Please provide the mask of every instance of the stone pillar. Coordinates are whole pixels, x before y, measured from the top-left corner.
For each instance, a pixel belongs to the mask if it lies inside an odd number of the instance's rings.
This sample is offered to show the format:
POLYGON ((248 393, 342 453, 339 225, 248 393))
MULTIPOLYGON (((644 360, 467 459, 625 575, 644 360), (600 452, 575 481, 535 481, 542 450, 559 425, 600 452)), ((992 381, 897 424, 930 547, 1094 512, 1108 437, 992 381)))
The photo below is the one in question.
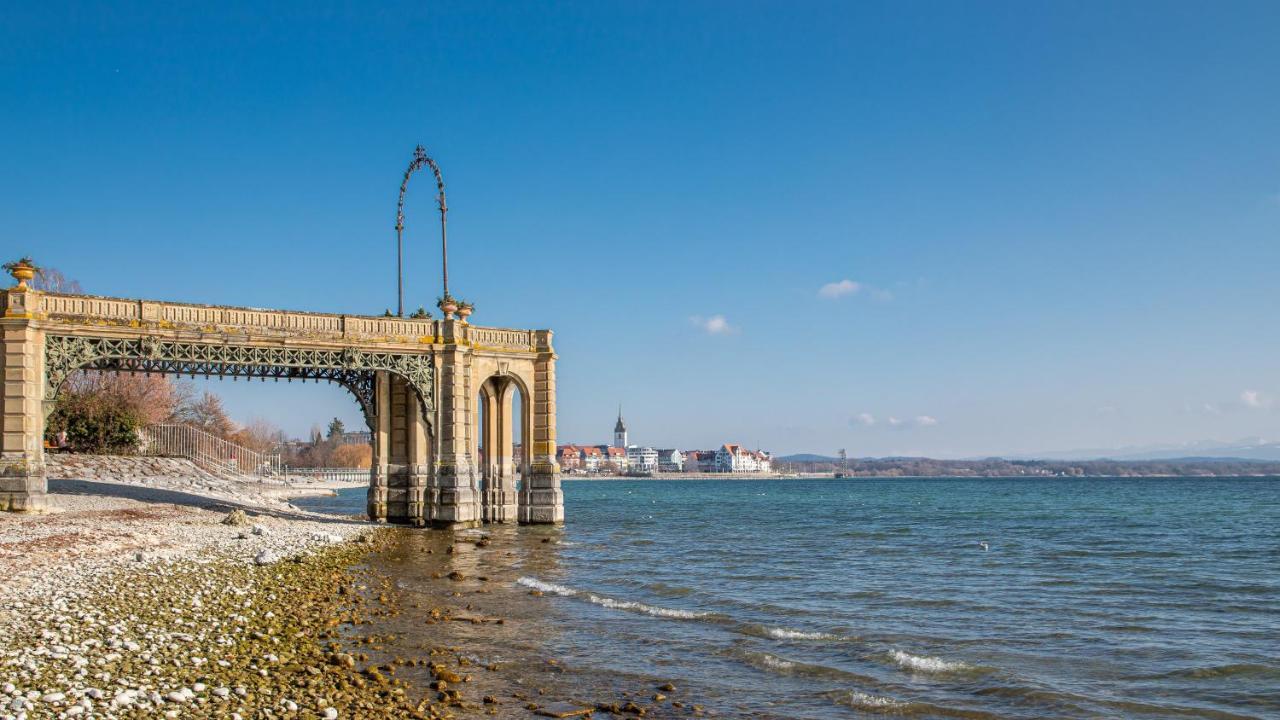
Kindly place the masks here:
POLYGON ((417 526, 423 526, 430 520, 427 504, 427 489, 431 481, 431 445, 429 427, 421 401, 413 387, 405 383, 404 392, 409 423, 407 429, 408 450, 407 455, 407 521, 417 526))
POLYGON ((482 520, 487 521, 493 520, 493 505, 498 482, 496 456, 498 452, 497 429, 497 409, 498 405, 497 392, 492 382, 486 382, 481 388, 478 399, 481 407, 477 408, 475 428, 479 431, 475 448, 484 450, 482 459, 478 451, 475 456, 479 465, 477 473, 482 484, 481 502, 482 506, 482 520))
POLYGON ((4 293, 3 316, 0 320, 0 369, 3 373, 3 433, 0 439, 0 510, 40 512, 48 508, 43 446, 44 420, 44 332, 31 324, 39 311, 40 293, 15 287, 4 293))
POLYGON ((556 459, 555 355, 551 345, 551 331, 537 331, 539 354, 535 364, 532 417, 532 442, 527 436, 524 441, 529 473, 524 479, 520 496, 519 519, 521 523, 562 523, 564 519, 563 495, 559 469, 556 459))
POLYGON ((438 418, 439 455, 436 460, 435 486, 438 491, 438 499, 432 512, 433 524, 449 527, 473 527, 480 523, 480 502, 472 453, 472 409, 476 392, 471 380, 471 349, 462 343, 465 326, 460 321, 447 319, 440 322, 443 348, 440 352, 438 418))
POLYGON ((372 451, 371 476, 367 499, 368 514, 371 520, 385 522, 388 516, 388 496, 389 462, 391 447, 391 393, 389 372, 375 370, 374 411, 372 434, 372 451))

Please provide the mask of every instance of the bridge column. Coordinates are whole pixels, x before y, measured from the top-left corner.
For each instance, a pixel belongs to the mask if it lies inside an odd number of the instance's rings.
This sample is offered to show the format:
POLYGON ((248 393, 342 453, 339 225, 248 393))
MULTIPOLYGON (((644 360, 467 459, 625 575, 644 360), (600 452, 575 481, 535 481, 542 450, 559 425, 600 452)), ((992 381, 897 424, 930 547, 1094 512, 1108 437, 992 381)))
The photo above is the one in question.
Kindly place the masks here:
POLYGON ((499 481, 497 474, 497 457, 500 451, 498 440, 498 391, 494 383, 486 382, 481 387, 478 399, 480 406, 476 408, 473 418, 476 434, 473 440, 473 450, 477 465, 477 475, 482 487, 481 495, 482 519, 487 522, 493 520, 492 506, 494 493, 499 481))
POLYGON ((450 527, 473 527, 480 523, 480 499, 477 485, 471 435, 473 428, 472 414, 477 390, 471 385, 471 349, 464 344, 464 325, 459 320, 440 320, 444 348, 438 355, 439 399, 437 412, 439 445, 434 487, 435 506, 432 511, 433 524, 450 527))
POLYGON ((388 498, 389 464, 391 448, 391 390, 389 373, 385 371, 375 371, 373 422, 371 432, 372 457, 370 485, 367 496, 367 512, 371 520, 382 522, 388 520, 388 498))
POLYGON ((3 432, 0 442, 0 510, 39 512, 47 508, 43 445, 44 415, 43 409, 44 381, 44 332, 31 324, 39 308, 39 293, 16 287, 4 292, 3 316, 0 320, 0 370, 3 374, 3 396, 2 400, 3 432))
POLYGON ((537 524, 564 523, 563 495, 559 467, 556 461, 556 448, 555 355, 551 348, 551 331, 538 331, 538 346, 541 350, 535 364, 532 441, 526 438, 524 451, 527 455, 524 461, 529 470, 520 493, 519 519, 521 523, 537 524))
POLYGON ((416 392, 408 383, 404 383, 403 391, 408 420, 406 431, 407 440, 406 467, 406 521, 417 526, 428 524, 430 511, 427 500, 427 491, 431 481, 431 443, 428 423, 423 411, 423 406, 416 392))

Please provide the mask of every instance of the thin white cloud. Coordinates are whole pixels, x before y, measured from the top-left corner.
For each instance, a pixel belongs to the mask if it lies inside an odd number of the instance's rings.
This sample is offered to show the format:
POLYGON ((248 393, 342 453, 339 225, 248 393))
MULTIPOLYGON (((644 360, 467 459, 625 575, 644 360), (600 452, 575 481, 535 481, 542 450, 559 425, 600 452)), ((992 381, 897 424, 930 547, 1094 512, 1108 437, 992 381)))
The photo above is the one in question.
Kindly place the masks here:
POLYGON ((865 295, 875 302, 888 302, 894 300, 894 294, 890 290, 873 286, 846 278, 838 281, 826 283, 819 288, 818 295, 823 298, 830 300, 836 300, 848 296, 861 294, 865 295))
POLYGON ((855 294, 862 288, 861 284, 846 278, 835 282, 826 283, 819 289, 818 294, 822 297, 829 299, 837 299, 844 296, 855 294))
POLYGON ((1257 409, 1265 409, 1269 408, 1271 404, 1271 400, 1255 390, 1250 390, 1246 389, 1240 393, 1240 401, 1247 407, 1257 409))
MULTIPOLYGON (((895 416, 888 416, 882 421, 886 426, 903 430, 914 427, 929 427, 937 425, 939 421, 935 417, 928 415, 919 415, 909 419, 902 419, 895 416)), ((868 412, 862 412, 850 419, 850 424, 870 427, 881 423, 880 419, 868 412)))
POLYGON ((691 323, 705 332, 714 335, 724 335, 736 333, 738 329, 729 323, 724 315, 720 314, 716 314, 709 317, 697 316, 693 316, 689 319, 691 323))

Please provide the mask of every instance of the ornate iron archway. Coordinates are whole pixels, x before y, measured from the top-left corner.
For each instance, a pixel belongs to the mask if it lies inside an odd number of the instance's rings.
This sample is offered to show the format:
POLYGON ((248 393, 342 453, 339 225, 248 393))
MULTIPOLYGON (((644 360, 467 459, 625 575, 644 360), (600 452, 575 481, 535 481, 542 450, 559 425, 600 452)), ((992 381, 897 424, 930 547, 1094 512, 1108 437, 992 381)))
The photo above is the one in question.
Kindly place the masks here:
POLYGON ((434 369, 430 355, 369 351, 350 347, 334 350, 190 342, 148 337, 126 339, 47 334, 45 340, 45 401, 55 400, 60 387, 74 371, 85 370, 154 373, 197 376, 241 377, 280 380, 324 380, 342 385, 355 396, 371 429, 376 412, 375 372, 381 370, 401 376, 415 391, 428 418, 434 406, 434 369))

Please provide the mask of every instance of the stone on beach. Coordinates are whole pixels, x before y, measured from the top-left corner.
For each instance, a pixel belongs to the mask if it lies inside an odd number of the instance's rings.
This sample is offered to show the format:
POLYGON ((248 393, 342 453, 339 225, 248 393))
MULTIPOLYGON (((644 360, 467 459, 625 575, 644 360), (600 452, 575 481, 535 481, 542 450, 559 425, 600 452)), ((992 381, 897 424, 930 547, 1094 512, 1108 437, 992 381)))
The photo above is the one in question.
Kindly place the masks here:
POLYGON ((595 708, 578 706, 573 704, 560 702, 538 707, 534 712, 537 715, 555 718, 566 718, 582 716, 591 714, 595 708))
POLYGON ((222 524, 232 526, 245 526, 249 525, 249 520, 247 514, 241 509, 234 509, 222 520, 222 524))

